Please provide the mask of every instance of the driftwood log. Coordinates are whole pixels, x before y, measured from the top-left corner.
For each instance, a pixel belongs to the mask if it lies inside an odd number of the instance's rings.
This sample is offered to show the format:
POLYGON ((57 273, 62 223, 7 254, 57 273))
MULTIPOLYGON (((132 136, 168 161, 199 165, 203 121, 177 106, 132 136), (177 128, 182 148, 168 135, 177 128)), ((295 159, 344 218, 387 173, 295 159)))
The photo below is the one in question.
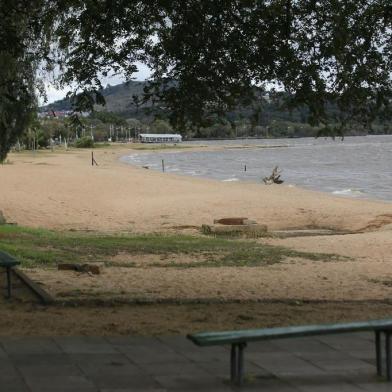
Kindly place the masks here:
POLYGON ((61 263, 59 264, 58 265, 58 270, 70 270, 79 272, 90 273, 95 275, 100 274, 100 270, 99 266, 95 265, 87 264, 65 263, 61 263))
POLYGON ((228 218, 214 219, 213 223, 215 224, 230 225, 245 225, 256 224, 257 222, 244 217, 232 217, 228 218))
POLYGON ((283 170, 280 170, 278 166, 275 166, 273 170, 271 175, 269 177, 265 177, 264 176, 263 181, 266 185, 277 184, 282 184, 284 181, 280 179, 280 175, 282 171, 283 170))

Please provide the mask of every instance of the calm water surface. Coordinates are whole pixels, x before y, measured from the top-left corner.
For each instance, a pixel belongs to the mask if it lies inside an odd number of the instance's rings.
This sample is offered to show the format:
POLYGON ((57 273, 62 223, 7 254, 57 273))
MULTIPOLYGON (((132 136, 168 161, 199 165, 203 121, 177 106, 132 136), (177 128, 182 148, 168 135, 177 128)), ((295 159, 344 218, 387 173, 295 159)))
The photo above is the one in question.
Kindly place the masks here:
POLYGON ((165 172, 192 176, 210 178, 222 181, 243 181, 260 182, 263 177, 269 176, 274 166, 278 165, 282 170, 282 177, 285 183, 344 196, 355 197, 374 198, 392 201, 392 135, 381 136, 348 137, 343 140, 305 138, 301 139, 291 139, 257 140, 253 139, 229 141, 187 142, 182 144, 197 145, 228 145, 234 147, 218 151, 204 151, 190 152, 185 149, 177 152, 167 152, 137 153, 121 158, 125 162, 139 166, 147 166, 151 169, 161 170, 161 160, 165 159, 165 172), (272 148, 256 148, 256 145, 267 145, 272 148), (238 146, 246 146, 251 148, 239 149, 238 146), (271 146, 282 146, 277 149, 271 146))

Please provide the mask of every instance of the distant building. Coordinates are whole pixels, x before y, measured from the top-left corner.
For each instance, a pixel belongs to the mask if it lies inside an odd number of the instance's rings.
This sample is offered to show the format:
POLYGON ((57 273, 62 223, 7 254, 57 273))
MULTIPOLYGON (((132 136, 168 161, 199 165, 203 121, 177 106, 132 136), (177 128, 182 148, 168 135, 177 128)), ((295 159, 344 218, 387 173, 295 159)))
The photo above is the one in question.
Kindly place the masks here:
POLYGON ((139 141, 143 143, 178 143, 182 142, 182 136, 179 134, 139 134, 139 141))
MULTIPOLYGON (((72 110, 62 110, 58 111, 50 110, 48 111, 43 111, 38 113, 38 117, 41 118, 66 118, 70 116, 74 113, 72 110)), ((87 117, 91 114, 88 112, 78 112, 77 114, 81 117, 87 117)))
POLYGON ((62 118, 69 117, 72 113, 72 111, 68 111, 62 110, 64 111, 57 111, 49 110, 47 111, 39 112, 38 115, 39 118, 62 118))

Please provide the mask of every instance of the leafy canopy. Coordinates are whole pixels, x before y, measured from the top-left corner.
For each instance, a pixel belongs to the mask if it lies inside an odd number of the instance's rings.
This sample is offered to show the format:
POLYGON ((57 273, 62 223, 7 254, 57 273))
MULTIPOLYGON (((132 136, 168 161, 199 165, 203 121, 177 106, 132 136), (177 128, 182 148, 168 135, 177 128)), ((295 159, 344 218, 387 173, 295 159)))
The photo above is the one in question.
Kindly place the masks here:
POLYGON ((178 129, 186 125, 203 126, 210 116, 218 116, 239 105, 248 105, 254 108, 256 115, 260 110, 257 97, 261 90, 276 89, 285 91, 286 103, 289 107, 304 106, 309 108, 308 121, 312 124, 334 124, 334 128, 325 128, 330 134, 343 132, 345 126, 356 122, 371 123, 376 117, 390 119, 392 47, 392 6, 389 0, 224 0, 209 1, 189 0, 154 0, 144 1, 122 0, 54 0, 15 1, 3 0, 0 6, 2 21, 0 28, 0 63, 8 64, 9 74, 2 72, 0 84, 0 145, 3 156, 19 132, 27 123, 28 114, 32 109, 37 66, 43 66, 56 69, 58 84, 76 86, 72 96, 75 109, 91 109, 95 103, 105 104, 101 92, 100 78, 113 72, 123 74, 129 80, 136 71, 136 61, 146 63, 152 71, 152 77, 143 97, 138 98, 152 101, 158 109, 169 110, 171 124, 178 129), (16 112, 26 111, 25 121, 17 120, 16 112), (336 109, 325 111, 327 105, 336 109))

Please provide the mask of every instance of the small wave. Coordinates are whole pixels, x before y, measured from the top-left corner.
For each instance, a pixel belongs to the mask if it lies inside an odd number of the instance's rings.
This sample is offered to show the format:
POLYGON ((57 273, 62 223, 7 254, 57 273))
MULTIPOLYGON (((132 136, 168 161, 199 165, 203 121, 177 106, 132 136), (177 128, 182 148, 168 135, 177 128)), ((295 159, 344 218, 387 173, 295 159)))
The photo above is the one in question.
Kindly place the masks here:
POLYGON ((355 197, 362 195, 365 193, 360 190, 356 189, 352 189, 348 188, 349 189, 337 190, 333 191, 332 194, 339 195, 343 195, 355 197))
POLYGON ((221 181, 223 182, 232 182, 239 181, 239 179, 237 178, 228 178, 230 179, 225 179, 221 181))

